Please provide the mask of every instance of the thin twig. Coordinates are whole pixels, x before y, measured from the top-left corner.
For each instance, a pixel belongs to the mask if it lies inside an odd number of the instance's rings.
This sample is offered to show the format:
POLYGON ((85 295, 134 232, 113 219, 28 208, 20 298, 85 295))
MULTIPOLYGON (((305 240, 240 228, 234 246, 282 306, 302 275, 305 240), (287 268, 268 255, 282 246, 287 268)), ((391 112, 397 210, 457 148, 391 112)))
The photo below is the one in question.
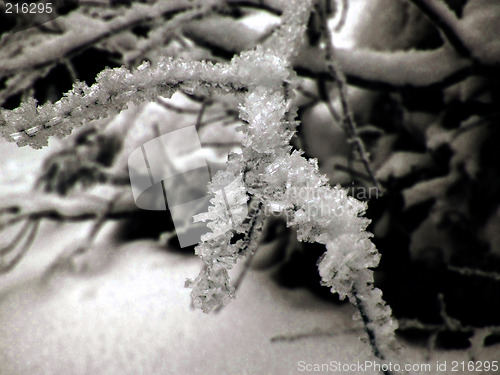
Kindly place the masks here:
POLYGON ((325 103, 330 114, 336 123, 342 123, 342 119, 333 106, 332 103, 328 90, 327 84, 324 80, 318 79, 317 81, 322 90, 322 93, 325 97, 325 103))
POLYGON ((442 33, 449 43, 451 44, 458 54, 464 57, 470 57, 472 52, 466 47, 461 38, 462 31, 458 19, 449 8, 446 3, 441 0, 408 0, 423 12, 429 19, 442 33))
POLYGON ((237 279, 234 284, 235 290, 238 288, 250 266, 259 244, 258 236, 262 233, 258 230, 262 225, 265 219, 265 218, 262 212, 263 203, 259 202, 258 206, 255 210, 251 215, 250 225, 245 235, 242 248, 240 250, 240 254, 244 254, 248 253, 247 258, 242 271, 237 279))
POLYGON ((356 170, 352 167, 350 166, 346 166, 339 164, 334 164, 334 170, 342 171, 348 173, 352 177, 354 177, 362 179, 368 181, 370 181, 370 176, 367 175, 356 170))
POLYGON ((283 11, 282 10, 272 6, 272 5, 267 3, 267 2, 260 0, 253 0, 255 1, 247 0, 248 1, 242 0, 227 0, 227 4, 231 6, 245 7, 250 8, 254 8, 260 10, 266 11, 277 16, 281 16, 283 11))
POLYGON ((166 109, 170 111, 173 111, 180 114, 198 114, 199 110, 198 109, 182 107, 179 106, 169 102, 168 100, 160 97, 157 98, 157 103, 166 109))
POLYGON ((469 340, 471 345, 470 352, 471 361, 474 357, 474 354, 480 351, 484 344, 484 339, 486 336, 500 333, 500 327, 496 326, 489 326, 480 328, 468 325, 464 325, 456 319, 447 314, 443 294, 438 294, 438 301, 442 323, 437 324, 425 323, 415 319, 400 319, 398 322, 401 331, 414 329, 431 333, 431 335, 428 339, 427 348, 428 353, 427 357, 430 358, 430 353, 433 353, 437 343, 438 334, 449 331, 471 335, 469 334, 473 331, 473 335, 469 340))
POLYGON ((346 22, 348 13, 349 11, 349 0, 342 0, 341 10, 340 17, 337 23, 334 28, 334 31, 339 32, 344 26, 346 22))
POLYGON ((212 142, 202 142, 200 143, 202 147, 219 148, 231 148, 241 146, 241 142, 234 141, 232 142, 220 142, 214 141, 212 142))
POLYGON ((91 229, 88 236, 88 240, 86 246, 87 248, 91 247, 94 243, 97 236, 99 232, 107 221, 107 215, 112 212, 117 201, 119 201, 119 197, 125 193, 123 192, 118 192, 110 199, 105 210, 99 215, 91 229))
POLYGON ((198 130, 204 127, 213 123, 215 123, 223 121, 222 124, 225 125, 233 123, 239 121, 238 119, 226 114, 223 115, 214 117, 201 122, 200 123, 198 127, 198 130))
POLYGON ((73 260, 78 256, 85 253, 92 248, 99 232, 107 221, 108 214, 113 211, 113 209, 119 197, 122 193, 117 193, 108 201, 107 206, 96 218, 91 228, 84 244, 79 246, 69 254, 63 254, 56 259, 49 267, 45 273, 45 277, 50 277, 56 270, 68 267, 68 265, 74 266, 73 260))
POLYGON ((195 127, 198 131, 200 127, 201 126, 201 122, 207 106, 207 102, 205 101, 203 101, 198 113, 195 125, 195 127))
POLYGON ((270 340, 272 343, 277 342, 293 342, 305 339, 321 337, 336 337, 351 334, 359 331, 361 328, 351 328, 345 329, 338 331, 330 330, 332 331, 316 328, 309 332, 298 333, 294 334, 286 334, 273 336, 270 340))
POLYGON ((24 257, 27 252, 30 248, 36 237, 39 227, 40 220, 36 220, 31 223, 31 227, 25 241, 24 245, 19 253, 9 262, 0 262, 0 273, 7 273, 11 271, 24 257))
POLYGON ((444 299, 443 293, 439 293, 438 296, 439 312, 445 326, 447 328, 453 331, 457 331, 461 326, 461 323, 456 319, 449 316, 446 310, 446 305, 444 299))
POLYGON ((24 225, 10 242, 10 243, 0 249, 0 256, 4 256, 8 254, 13 251, 18 244, 22 239, 32 223, 28 220, 24 225))
POLYGON ((227 126, 238 123, 242 120, 236 119, 229 119, 224 121, 220 124, 225 127, 226 126, 227 126))
MULTIPOLYGON (((160 147, 160 151, 162 155, 162 160, 170 171, 171 175, 176 175, 179 179, 179 183, 186 184, 187 180, 184 174, 180 173, 167 153, 165 147, 160 147)), ((154 123, 153 130, 156 138, 162 137, 158 123, 154 123)), ((165 204, 168 205, 166 198, 166 193, 165 189, 164 180, 161 181, 161 182, 165 200, 165 204)), ((150 175, 151 181, 151 186, 155 183, 154 179, 150 175)), ((143 144, 141 147, 144 155, 146 158, 145 151, 143 144)), ((148 169, 149 171, 149 166, 148 169)))
POLYGON ((71 79, 71 80, 73 83, 77 81, 78 79, 78 74, 73 64, 69 58, 64 57, 63 59, 62 57, 62 62, 66 67, 70 75, 71 79))
POLYGON ((448 268, 451 271, 459 273, 464 276, 474 276, 478 277, 487 278, 497 281, 500 281, 500 274, 496 272, 488 272, 477 269, 470 268, 466 267, 459 267, 450 265, 448 268))
POLYGON ((318 96, 312 92, 308 90, 301 85, 299 84, 296 89, 299 92, 305 96, 313 100, 313 101, 317 103, 320 100, 318 96))
POLYGON ((343 114, 343 119, 342 123, 346 132, 348 138, 348 142, 352 144, 357 151, 360 157, 366 171, 375 187, 381 192, 382 192, 381 186, 377 180, 375 174, 370 165, 369 159, 363 142, 358 134, 353 114, 349 105, 347 98, 347 91, 345 78, 341 72, 337 67, 334 58, 334 49, 331 36, 327 26, 327 20, 324 14, 320 14, 323 26, 323 34, 326 44, 325 58, 329 74, 331 75, 337 87, 339 93, 339 97, 343 114))

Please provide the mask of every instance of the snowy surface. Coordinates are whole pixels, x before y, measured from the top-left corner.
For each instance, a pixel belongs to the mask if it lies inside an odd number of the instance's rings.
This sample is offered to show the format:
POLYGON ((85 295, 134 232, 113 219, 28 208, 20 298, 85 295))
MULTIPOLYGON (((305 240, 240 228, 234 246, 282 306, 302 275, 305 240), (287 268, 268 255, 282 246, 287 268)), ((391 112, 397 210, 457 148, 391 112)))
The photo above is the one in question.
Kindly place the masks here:
MULTIPOLYGON (((268 272, 250 270, 238 292, 236 300, 216 314, 208 315, 192 308, 188 289, 184 288, 185 278, 196 276, 201 266, 199 259, 193 255, 158 248, 153 241, 121 243, 114 241, 115 223, 108 224, 103 230, 95 245, 89 252, 75 260, 77 271, 60 270, 48 278, 45 271, 60 254, 70 252, 86 237, 91 223, 61 224, 45 221, 41 226, 38 237, 24 260, 10 274, 0 276, 0 375, 164 374, 299 374, 299 364, 328 364, 334 361, 350 364, 373 359, 368 346, 358 338, 363 334, 360 322, 352 319, 354 308, 349 305, 337 306, 320 300, 304 289, 283 289, 272 281, 268 272)), ((31 184, 36 167, 47 150, 35 151, 2 142, 2 192, 22 190, 31 184)), ((403 363, 434 363, 436 359, 467 359, 463 352, 434 352, 431 359, 424 359, 425 349, 413 348, 400 357, 403 363)), ((485 359, 493 358, 486 353, 485 359)))
MULTIPOLYGON (((122 373, 139 374, 226 374, 261 373, 282 374, 295 372, 298 361, 327 362, 334 359, 354 361, 360 358, 370 358, 367 348, 358 339, 359 331, 343 333, 346 329, 357 328, 358 324, 350 319, 351 307, 335 307, 317 300, 305 291, 289 291, 270 284, 266 273, 250 272, 239 293, 237 300, 219 314, 207 315, 190 308, 189 290, 183 287, 185 278, 198 273, 200 264, 196 257, 181 255, 156 248, 153 243, 144 241, 122 246, 112 243, 104 243, 95 247, 83 262, 87 263, 89 269, 75 274, 63 272, 50 278, 26 277, 2 286, 0 294, 0 374, 107 374, 122 373), (289 342, 270 343, 272 336, 297 333, 309 333, 318 328, 337 334, 333 337, 318 337, 289 342)), ((32 274, 37 272, 35 264, 44 264, 40 253, 54 253, 54 234, 38 241, 31 256, 26 259, 17 272, 31 263, 32 274)), ((69 241, 75 228, 65 227, 57 231, 58 245, 69 241)))
MULTIPOLYGON (((320 301, 305 290, 283 289, 270 282, 268 273, 252 271, 248 274, 235 301, 217 314, 207 315, 190 308, 189 290, 183 287, 185 278, 198 273, 200 264, 197 258, 157 248, 152 242, 143 241, 122 245, 104 239, 78 264, 87 264, 88 268, 76 273, 62 271, 50 278, 40 277, 45 264, 63 248, 71 245, 75 236, 75 225, 60 227, 45 225, 43 238, 39 238, 30 254, 9 278, 0 284, 0 375, 64 374, 299 374, 298 363, 329 363, 335 361, 354 363, 372 359, 368 347, 358 339, 361 334, 360 323, 352 320, 353 309, 350 305, 336 306, 320 301), (310 334, 316 330, 324 332, 315 336, 294 340, 271 342, 271 338, 285 335, 310 334)), ((431 361, 422 359, 423 349, 402 357, 409 363, 435 363, 436 359, 467 359, 461 352, 434 353, 431 361)))
MULTIPOLYGON (((10 274, 0 276, 0 375, 169 374, 238 374, 300 374, 299 364, 329 364, 333 361, 350 364, 373 359, 368 345, 359 340, 363 333, 360 322, 351 320, 355 309, 349 305, 338 306, 323 302, 304 289, 284 289, 274 283, 268 272, 250 271, 238 291, 236 299, 219 313, 208 315, 192 308, 188 289, 184 288, 185 279, 197 276, 201 266, 199 259, 193 255, 158 248, 152 241, 121 243, 114 240, 116 225, 111 223, 104 228, 95 246, 86 254, 76 259, 77 271, 60 270, 51 277, 46 277, 46 270, 60 254, 71 252, 85 239, 90 229, 90 223, 60 224, 44 221, 41 226, 38 237, 26 257, 10 274), (281 336, 289 339, 273 340, 281 336)), ((31 186, 37 169, 50 148, 36 151, 1 141, 0 146, 0 191, 5 198, 5 193, 25 191, 31 186)), ((400 356, 400 362, 414 364, 468 359, 467 354, 459 351, 432 352, 428 359, 424 347, 410 347, 400 356)), ((495 359, 491 350, 478 359, 495 359)), ((2 232, 2 244, 10 232, 2 232)), ((359 372, 339 372, 353 375, 359 372)), ((362 374, 377 373, 366 371, 362 374)))

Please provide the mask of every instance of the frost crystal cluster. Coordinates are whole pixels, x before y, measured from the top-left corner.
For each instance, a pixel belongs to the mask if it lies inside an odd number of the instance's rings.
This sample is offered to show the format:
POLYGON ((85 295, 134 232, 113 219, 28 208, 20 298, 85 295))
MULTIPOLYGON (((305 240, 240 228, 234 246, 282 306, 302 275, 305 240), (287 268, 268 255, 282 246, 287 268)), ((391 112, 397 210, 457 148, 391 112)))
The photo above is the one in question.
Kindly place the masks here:
POLYGON ((293 151, 289 143, 298 124, 294 120, 297 108, 292 103, 294 83, 293 70, 289 68, 294 49, 300 42, 309 10, 305 2, 293 2, 283 17, 284 21, 268 47, 260 47, 233 60, 232 65, 238 64, 239 79, 244 79, 248 91, 240 107, 240 118, 249 124, 241 129, 245 134, 242 153, 230 155, 227 170, 216 175, 210 187, 213 196, 208 214, 198 215, 197 220, 207 221, 212 232, 203 236, 195 251, 205 263, 204 269, 195 280, 188 280, 187 286, 191 287, 194 304, 206 313, 226 304, 234 297, 235 291, 229 280, 229 271, 239 258, 255 251, 255 238, 261 230, 266 212, 283 212, 287 219, 287 225, 294 228, 300 241, 315 242, 326 245, 327 250, 318 263, 322 283, 338 293, 342 299, 347 297, 361 312, 374 351, 382 351, 392 344, 396 322, 392 320, 390 308, 383 301, 381 291, 373 287, 373 268, 378 265, 380 256, 370 239, 371 234, 365 230, 370 221, 362 216, 367 205, 347 195, 346 189, 330 186, 326 177, 319 173, 317 161, 305 159, 299 151, 293 151), (236 241, 236 235, 243 238, 236 241))

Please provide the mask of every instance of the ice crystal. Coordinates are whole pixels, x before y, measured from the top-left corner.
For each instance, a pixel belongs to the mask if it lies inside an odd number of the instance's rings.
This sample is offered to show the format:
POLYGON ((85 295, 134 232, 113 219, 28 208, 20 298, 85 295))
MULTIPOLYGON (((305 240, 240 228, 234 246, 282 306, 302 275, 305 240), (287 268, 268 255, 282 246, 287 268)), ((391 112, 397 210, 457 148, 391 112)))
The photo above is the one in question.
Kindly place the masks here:
MULTIPOLYGON (((191 294, 195 305, 208 312, 226 304, 234 297, 235 292, 229 281, 229 272, 240 256, 253 251, 250 245, 259 229, 261 213, 281 211, 285 214, 287 225, 296 229, 299 240, 325 244, 327 249, 317 266, 324 285, 328 286, 342 298, 347 297, 362 312, 366 329, 377 338, 372 344, 377 350, 386 348, 392 340, 396 323, 391 317, 390 309, 383 300, 380 291, 373 286, 373 268, 379 264, 380 256, 370 239, 371 235, 366 230, 369 220, 362 217, 366 208, 366 204, 348 196, 345 189, 330 186, 326 177, 320 174, 316 160, 306 160, 299 151, 292 151, 290 141, 297 125, 295 121, 296 109, 292 103, 294 76, 288 68, 290 59, 294 54, 294 47, 300 42, 303 25, 296 24, 297 20, 308 20, 303 14, 288 18, 297 2, 292 3, 277 34, 271 37, 274 48, 260 46, 233 59, 230 65, 225 67, 225 74, 235 74, 231 80, 244 82, 247 92, 240 106, 240 118, 248 124, 240 129, 244 132, 242 153, 233 155, 228 161, 228 173, 219 174, 209 189, 214 196, 209 212, 198 216, 202 220, 207 220, 212 232, 205 235, 195 251, 205 263, 204 269, 194 281, 189 280, 187 285, 193 289, 191 294), (259 210, 250 210, 246 221, 240 205, 247 201, 260 201, 259 210), (231 241, 235 233, 245 233, 245 238, 235 243, 231 241)), ((302 12, 307 12, 301 3, 302 12)))
POLYGON ((193 288, 192 294, 194 306, 201 309, 205 312, 211 311, 220 306, 228 303, 234 296, 234 287, 230 285, 227 267, 223 264, 219 263, 215 263, 211 266, 203 270, 194 281, 188 279, 185 286, 193 288))

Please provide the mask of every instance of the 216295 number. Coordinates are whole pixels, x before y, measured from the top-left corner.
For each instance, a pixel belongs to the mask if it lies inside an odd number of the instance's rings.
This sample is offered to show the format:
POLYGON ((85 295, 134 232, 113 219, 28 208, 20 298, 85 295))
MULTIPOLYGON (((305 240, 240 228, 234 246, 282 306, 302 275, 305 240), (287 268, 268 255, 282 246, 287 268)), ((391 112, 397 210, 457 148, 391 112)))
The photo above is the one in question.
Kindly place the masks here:
POLYGON ((12 3, 8 2, 5 3, 6 9, 5 13, 8 14, 51 14, 53 10, 51 2, 43 3, 44 2, 38 3, 12 3))

